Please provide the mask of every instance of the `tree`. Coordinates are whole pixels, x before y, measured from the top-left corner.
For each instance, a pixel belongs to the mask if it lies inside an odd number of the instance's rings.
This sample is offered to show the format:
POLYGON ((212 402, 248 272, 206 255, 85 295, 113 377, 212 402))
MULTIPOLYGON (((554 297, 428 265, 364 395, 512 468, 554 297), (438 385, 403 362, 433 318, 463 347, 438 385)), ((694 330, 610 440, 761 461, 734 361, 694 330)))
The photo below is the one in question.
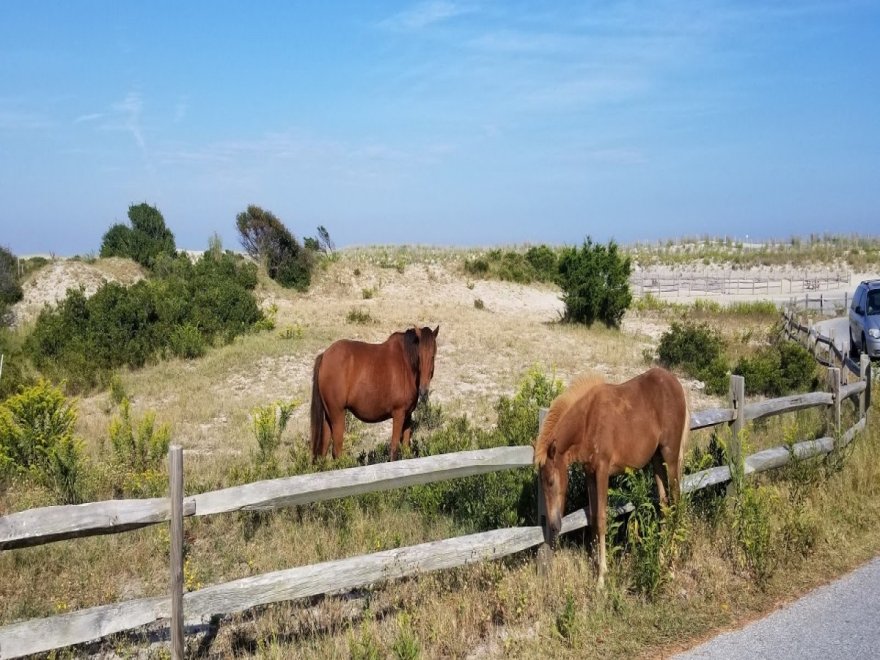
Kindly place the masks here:
POLYGON ((5 325, 8 307, 22 299, 23 292, 19 282, 18 271, 18 259, 8 248, 0 247, 0 325, 5 325))
POLYGON ((128 215, 132 227, 119 223, 112 225, 103 237, 100 255, 103 257, 118 256, 130 258, 151 269, 157 257, 162 254, 173 256, 176 251, 174 235, 167 227, 163 217, 157 208, 146 203, 129 206, 128 215))
POLYGON ((319 247, 328 254, 332 254, 335 249, 335 245, 329 234, 328 230, 322 225, 317 227, 319 247))
POLYGON ((580 248, 565 248, 559 258, 559 282, 562 289, 565 306, 564 321, 582 323, 589 325, 598 320, 610 327, 618 327, 625 311, 633 301, 629 286, 631 267, 630 259, 621 255, 615 242, 611 240, 608 245, 594 244, 589 236, 580 248))
POLYGON ((307 289, 310 283, 313 260, 311 252, 303 247, 277 216, 255 205, 249 205, 247 210, 238 214, 236 218, 236 223, 242 246, 251 257, 263 263, 270 278, 285 286, 303 290, 307 289))

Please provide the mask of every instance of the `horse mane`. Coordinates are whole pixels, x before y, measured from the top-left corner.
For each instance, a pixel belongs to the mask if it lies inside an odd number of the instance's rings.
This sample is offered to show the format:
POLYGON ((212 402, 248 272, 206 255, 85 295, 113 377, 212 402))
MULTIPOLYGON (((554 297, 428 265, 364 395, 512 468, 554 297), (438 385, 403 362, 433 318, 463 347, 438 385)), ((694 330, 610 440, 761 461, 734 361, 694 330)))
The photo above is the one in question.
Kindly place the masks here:
POLYGON ((420 366, 419 339, 418 331, 414 328, 410 328, 403 332, 394 333, 397 335, 401 335, 402 345, 407 361, 416 379, 416 383, 418 384, 420 366))
POLYGON ((593 373, 577 378, 567 390, 554 399, 546 416, 544 422, 534 446, 534 463, 540 467, 546 462, 548 448, 551 443, 556 424, 570 407, 575 402, 596 386, 604 383, 604 377, 598 374, 593 373))

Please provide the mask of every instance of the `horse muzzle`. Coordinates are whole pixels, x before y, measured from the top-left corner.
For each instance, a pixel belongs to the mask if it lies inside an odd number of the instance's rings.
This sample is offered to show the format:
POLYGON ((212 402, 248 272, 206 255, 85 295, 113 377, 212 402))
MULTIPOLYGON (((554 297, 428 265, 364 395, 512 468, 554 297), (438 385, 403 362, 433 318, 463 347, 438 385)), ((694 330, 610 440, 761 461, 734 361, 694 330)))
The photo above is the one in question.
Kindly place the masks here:
POLYGON ((428 402, 430 391, 426 388, 420 388, 418 395, 418 401, 423 404, 428 402))

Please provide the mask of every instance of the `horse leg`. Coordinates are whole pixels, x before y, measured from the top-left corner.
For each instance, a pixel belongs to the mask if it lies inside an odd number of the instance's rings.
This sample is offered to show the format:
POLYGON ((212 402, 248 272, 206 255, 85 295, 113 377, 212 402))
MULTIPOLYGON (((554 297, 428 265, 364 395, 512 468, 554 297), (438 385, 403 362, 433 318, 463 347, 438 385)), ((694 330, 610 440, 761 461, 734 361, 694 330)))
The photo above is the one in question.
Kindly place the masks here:
POLYGON ((595 478, 596 482, 595 488, 596 492, 597 526, 599 558, 599 564, 597 586, 599 590, 604 590, 604 579, 607 571, 606 550, 607 501, 609 482, 609 476, 607 468, 602 468, 596 472, 595 478))
MULTIPOLYGON (((330 428, 332 432, 333 448, 333 459, 341 458, 343 447, 343 440, 345 432, 345 408, 335 411, 330 421, 330 428)), ((325 446, 324 455, 326 455, 327 449, 325 446)), ((329 436, 326 443, 329 444, 329 436)))
POLYGON ((585 470, 587 493, 587 506, 586 510, 588 515, 587 542, 587 547, 596 554, 593 555, 598 557, 598 551, 597 542, 598 538, 597 529, 597 519, 598 515, 597 504, 596 481, 595 473, 585 470))
POLYGON ((402 411, 396 411, 393 413, 392 424, 392 433, 390 447, 390 458, 392 461, 397 459, 398 450, 401 438, 402 430, 404 422, 404 415, 402 411))
POLYGON ((662 506, 668 506, 668 499, 666 489, 664 485, 663 475, 665 471, 665 469, 660 451, 658 450, 652 458, 652 462, 655 480, 657 487, 659 500, 662 506))
POLYGON ((678 449, 672 451, 670 447, 663 447, 661 451, 666 465, 666 470, 671 499, 674 504, 679 502, 680 495, 680 488, 681 468, 680 455, 678 449))
POLYGON ((402 440, 404 446, 409 447, 411 446, 412 427, 412 417, 411 413, 407 413, 404 417, 403 423, 402 440))

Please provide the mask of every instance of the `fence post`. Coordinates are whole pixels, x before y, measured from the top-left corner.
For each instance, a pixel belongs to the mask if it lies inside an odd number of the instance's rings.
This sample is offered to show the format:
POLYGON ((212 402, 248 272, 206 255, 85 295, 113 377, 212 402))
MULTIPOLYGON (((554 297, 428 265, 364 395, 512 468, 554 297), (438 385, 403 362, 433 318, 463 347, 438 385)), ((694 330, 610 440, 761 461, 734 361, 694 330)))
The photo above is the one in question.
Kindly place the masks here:
POLYGON ((171 541, 170 556, 171 620, 170 624, 171 630, 172 656, 175 660, 183 660, 184 654, 183 601, 183 457, 181 445, 172 445, 169 449, 169 470, 171 509, 170 531, 171 541))
POLYGON ((831 411, 832 417, 831 421, 834 433, 835 446, 840 435, 841 423, 840 379, 840 369, 835 367, 830 367, 826 369, 829 388, 833 396, 832 409, 831 411))
MULTIPOLYGON (((548 536, 546 506, 539 470, 536 477, 537 497, 537 509, 539 525, 541 526, 544 538, 544 542, 538 547, 537 556, 537 572, 542 577, 548 575, 553 555, 553 551, 547 542, 548 536)), ((548 410, 546 408, 539 408, 539 433, 540 435, 548 410)))
POLYGON ((859 368, 860 380, 866 382, 866 389, 859 394, 859 419, 865 418, 870 402, 870 390, 871 384, 870 363, 870 359, 867 354, 861 352, 859 368))
POLYGON ((743 410, 745 397, 744 390, 744 376, 730 374, 729 395, 730 406, 735 410, 735 417, 731 424, 731 440, 729 450, 731 460, 735 462, 739 461, 741 456, 740 435, 745 423, 743 410))

